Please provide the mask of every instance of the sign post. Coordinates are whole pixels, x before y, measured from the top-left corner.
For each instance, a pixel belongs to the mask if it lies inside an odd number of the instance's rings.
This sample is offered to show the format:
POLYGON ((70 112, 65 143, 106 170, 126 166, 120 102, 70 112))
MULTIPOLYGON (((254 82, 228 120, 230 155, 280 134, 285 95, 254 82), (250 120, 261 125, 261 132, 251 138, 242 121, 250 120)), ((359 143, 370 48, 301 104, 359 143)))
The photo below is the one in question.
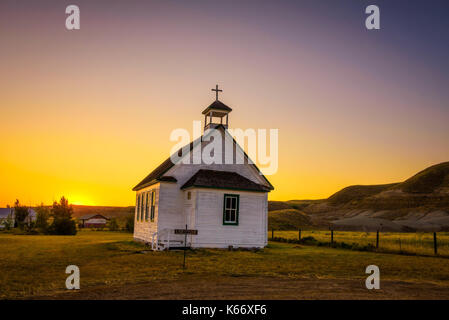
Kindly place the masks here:
POLYGON ((185 269, 186 254, 187 246, 187 236, 188 234, 192 235, 196 235, 198 234, 198 230, 192 229, 188 229, 187 223, 185 226, 185 229, 175 229, 174 232, 176 234, 185 234, 184 245, 183 265, 183 269, 185 269))
POLYGON ((188 227, 186 223, 185 235, 184 248, 183 266, 183 269, 185 269, 186 251, 187 247, 186 243, 187 237, 187 233, 188 227))

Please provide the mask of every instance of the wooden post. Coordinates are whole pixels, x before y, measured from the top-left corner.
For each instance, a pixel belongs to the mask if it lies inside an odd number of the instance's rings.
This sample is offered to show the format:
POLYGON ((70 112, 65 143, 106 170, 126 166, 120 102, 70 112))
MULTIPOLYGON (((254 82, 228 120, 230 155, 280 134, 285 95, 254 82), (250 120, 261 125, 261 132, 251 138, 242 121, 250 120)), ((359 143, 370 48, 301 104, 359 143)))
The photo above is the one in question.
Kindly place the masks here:
POLYGON ((333 229, 331 229, 331 244, 333 244, 333 237, 334 239, 333 234, 333 229))
POLYGON ((298 239, 301 240, 301 229, 299 229, 298 232, 298 239))
POLYGON ((401 240, 399 237, 398 242, 399 240, 399 245, 400 253, 402 253, 402 249, 401 240))
POLYGON ((434 253, 435 255, 439 254, 437 252, 437 237, 436 232, 433 233, 434 243, 434 253))
POLYGON ((376 249, 380 248, 379 247, 379 230, 377 230, 376 237, 376 249))
POLYGON ((273 241, 274 237, 274 228, 272 228, 272 237, 271 237, 273 241))
POLYGON ((186 226, 186 231, 185 235, 184 248, 183 266, 183 269, 185 269, 186 256, 186 252, 187 246, 186 247, 187 233, 187 223, 186 226))

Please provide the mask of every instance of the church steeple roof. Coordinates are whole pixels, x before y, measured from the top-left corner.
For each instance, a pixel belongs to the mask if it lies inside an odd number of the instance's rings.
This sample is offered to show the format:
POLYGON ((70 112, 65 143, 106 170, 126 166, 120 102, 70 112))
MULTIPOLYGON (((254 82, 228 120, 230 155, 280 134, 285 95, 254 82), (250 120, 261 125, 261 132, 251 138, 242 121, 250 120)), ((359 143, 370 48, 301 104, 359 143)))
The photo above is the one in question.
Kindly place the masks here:
POLYGON ((232 111, 232 109, 220 101, 219 100, 215 100, 212 104, 207 107, 202 113, 203 114, 208 114, 210 110, 212 110, 223 111, 227 113, 232 111))

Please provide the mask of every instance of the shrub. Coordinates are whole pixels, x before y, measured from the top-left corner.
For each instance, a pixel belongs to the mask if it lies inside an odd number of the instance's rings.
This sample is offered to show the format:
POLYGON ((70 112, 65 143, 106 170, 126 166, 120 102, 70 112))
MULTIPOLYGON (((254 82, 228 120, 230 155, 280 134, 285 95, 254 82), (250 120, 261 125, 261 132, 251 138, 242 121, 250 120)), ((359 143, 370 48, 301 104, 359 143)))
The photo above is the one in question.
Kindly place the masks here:
POLYGON ((115 231, 119 230, 119 227, 116 219, 115 218, 111 218, 109 222, 109 230, 111 231, 115 231))
POLYGON ((51 215, 53 218, 53 222, 48 229, 49 234, 66 235, 75 235, 77 232, 76 224, 72 217, 73 210, 72 206, 68 204, 68 200, 62 197, 59 203, 54 202, 51 210, 51 215))
POLYGON ((29 215, 29 211, 27 207, 25 206, 20 205, 20 203, 18 199, 17 198, 14 206, 15 226, 20 227, 18 228, 23 229, 27 219, 29 215))
POLYGON ((126 223, 125 227, 127 232, 133 233, 134 231, 134 214, 131 214, 126 217, 126 223))
POLYGON ((74 220, 68 219, 55 219, 48 229, 48 233, 58 235, 74 235, 77 233, 76 224, 74 220))
POLYGON ((50 209, 42 204, 41 205, 35 208, 36 214, 37 212, 35 225, 38 230, 43 233, 47 233, 49 225, 48 224, 48 220, 50 216, 50 209))

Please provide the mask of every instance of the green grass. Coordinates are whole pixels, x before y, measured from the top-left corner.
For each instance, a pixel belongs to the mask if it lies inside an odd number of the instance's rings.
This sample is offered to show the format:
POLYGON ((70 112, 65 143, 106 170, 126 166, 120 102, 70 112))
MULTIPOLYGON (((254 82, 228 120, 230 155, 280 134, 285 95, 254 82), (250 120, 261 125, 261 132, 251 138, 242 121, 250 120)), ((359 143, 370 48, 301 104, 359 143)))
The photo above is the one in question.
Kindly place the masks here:
MULTIPOLYGON (((387 252, 411 254, 422 255, 434 255, 433 233, 396 233, 382 232, 379 237, 379 252, 387 252)), ((339 243, 343 242, 347 244, 358 244, 359 246, 376 245, 376 232, 361 232, 339 231, 334 231, 334 241, 339 243)), ((438 255, 449 257, 449 232, 437 232, 438 255)), ((330 242, 331 236, 331 231, 322 231, 302 230, 301 235, 302 238, 311 236, 320 242, 330 242)), ((274 236, 287 239, 298 239, 298 231, 275 231, 274 236)), ((268 235, 271 239, 271 230, 268 235)))
POLYGON ((212 278, 226 276, 267 277, 293 279, 311 278, 316 279, 362 279, 366 277, 365 272, 366 265, 373 264, 380 266, 383 280, 400 280, 404 281, 434 283, 449 286, 449 259, 374 253, 271 242, 267 248, 257 251, 232 251, 213 249, 202 249, 187 253, 187 270, 182 269, 182 252, 153 252, 143 245, 133 242, 131 234, 115 232, 101 232, 81 231, 77 236, 33 236, 0 234, 0 298, 21 298, 36 295, 46 295, 65 291, 65 268, 72 264, 80 267, 82 288, 106 285, 116 285, 140 283, 152 280, 161 281, 176 279, 182 279, 187 275, 212 278))

